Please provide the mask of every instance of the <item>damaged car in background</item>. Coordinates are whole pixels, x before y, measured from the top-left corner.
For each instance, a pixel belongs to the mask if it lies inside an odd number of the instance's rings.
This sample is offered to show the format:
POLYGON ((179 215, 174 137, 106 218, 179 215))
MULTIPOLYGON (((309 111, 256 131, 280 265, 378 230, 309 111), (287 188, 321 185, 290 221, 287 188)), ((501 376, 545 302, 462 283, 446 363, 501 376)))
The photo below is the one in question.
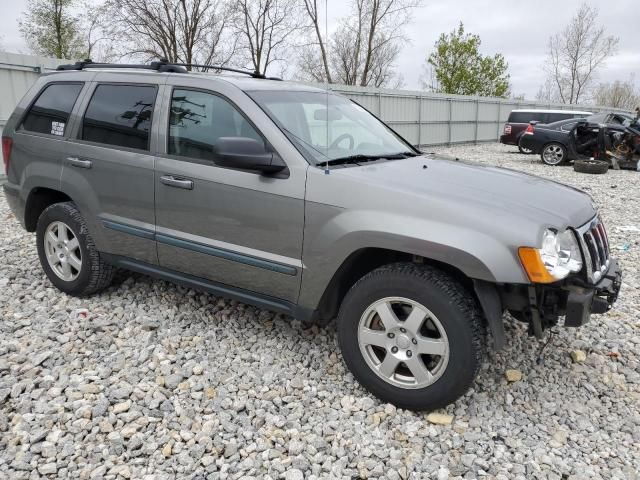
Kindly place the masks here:
POLYGON ((640 157, 640 126, 635 118, 623 113, 597 114, 583 119, 571 119, 548 124, 529 124, 520 142, 534 152, 540 154, 543 162, 554 167, 574 160, 574 168, 585 173, 605 173, 609 167, 637 170, 640 157))

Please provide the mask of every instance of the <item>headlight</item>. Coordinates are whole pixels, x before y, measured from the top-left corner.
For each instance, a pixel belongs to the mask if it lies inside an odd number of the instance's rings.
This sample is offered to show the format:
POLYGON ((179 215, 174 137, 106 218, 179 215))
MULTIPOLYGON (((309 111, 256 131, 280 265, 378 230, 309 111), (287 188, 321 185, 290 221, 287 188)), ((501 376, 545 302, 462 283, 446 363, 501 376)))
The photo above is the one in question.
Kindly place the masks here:
POLYGON ((551 283, 565 278, 572 272, 579 272, 582 268, 582 259, 577 240, 572 230, 566 230, 558 234, 552 230, 546 230, 542 236, 541 248, 521 247, 518 253, 523 266, 530 280, 536 283, 551 283))

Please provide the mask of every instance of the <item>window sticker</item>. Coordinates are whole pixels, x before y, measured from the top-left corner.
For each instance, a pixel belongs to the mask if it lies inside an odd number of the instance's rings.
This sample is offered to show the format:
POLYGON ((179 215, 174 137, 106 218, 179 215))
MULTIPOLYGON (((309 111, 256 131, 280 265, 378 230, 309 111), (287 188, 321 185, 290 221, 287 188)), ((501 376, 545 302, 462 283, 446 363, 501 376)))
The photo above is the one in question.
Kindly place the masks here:
POLYGON ((63 136, 65 127, 65 122, 61 122, 53 121, 51 123, 51 134, 54 135, 63 136))

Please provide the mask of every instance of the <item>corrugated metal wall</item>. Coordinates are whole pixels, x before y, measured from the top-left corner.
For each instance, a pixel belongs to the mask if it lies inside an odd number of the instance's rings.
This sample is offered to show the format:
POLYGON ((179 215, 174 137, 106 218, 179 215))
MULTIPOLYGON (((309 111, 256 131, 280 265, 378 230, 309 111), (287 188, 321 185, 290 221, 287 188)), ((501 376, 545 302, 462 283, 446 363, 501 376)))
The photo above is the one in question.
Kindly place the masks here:
MULTIPOLYGON (((330 89, 348 96, 367 108, 386 122, 413 144, 423 146, 443 144, 486 141, 494 141, 498 139, 503 125, 512 109, 531 107, 535 108, 578 109, 575 105, 559 105, 488 98, 436 94, 418 91, 393 90, 335 85, 329 85, 330 89)), ((43 72, 54 70, 57 65, 69 61, 0 52, 0 130, 5 123, 16 104, 39 75, 43 72)), ((605 108, 585 107, 589 111, 601 111, 605 108)))
POLYGON ((504 123, 513 109, 522 108, 532 108, 584 110, 594 112, 618 110, 604 107, 583 106, 542 103, 491 98, 439 94, 417 91, 391 90, 335 85, 329 85, 330 90, 341 93, 348 96, 381 118, 400 134, 413 144, 423 146, 457 143, 495 141, 499 138, 504 123))

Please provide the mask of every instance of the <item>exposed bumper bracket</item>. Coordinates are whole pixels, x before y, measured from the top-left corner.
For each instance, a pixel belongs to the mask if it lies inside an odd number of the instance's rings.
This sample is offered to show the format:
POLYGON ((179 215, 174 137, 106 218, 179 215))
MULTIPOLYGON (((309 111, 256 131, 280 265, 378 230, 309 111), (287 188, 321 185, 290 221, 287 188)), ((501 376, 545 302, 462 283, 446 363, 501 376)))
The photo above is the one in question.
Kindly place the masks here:
POLYGON ((610 310, 613 304, 617 299, 621 285, 622 274, 616 259, 611 258, 609 268, 600 281, 592 288, 580 288, 572 289, 569 293, 567 304, 565 322, 565 326, 570 327, 578 327, 583 325, 588 322, 591 314, 601 314, 610 310))

